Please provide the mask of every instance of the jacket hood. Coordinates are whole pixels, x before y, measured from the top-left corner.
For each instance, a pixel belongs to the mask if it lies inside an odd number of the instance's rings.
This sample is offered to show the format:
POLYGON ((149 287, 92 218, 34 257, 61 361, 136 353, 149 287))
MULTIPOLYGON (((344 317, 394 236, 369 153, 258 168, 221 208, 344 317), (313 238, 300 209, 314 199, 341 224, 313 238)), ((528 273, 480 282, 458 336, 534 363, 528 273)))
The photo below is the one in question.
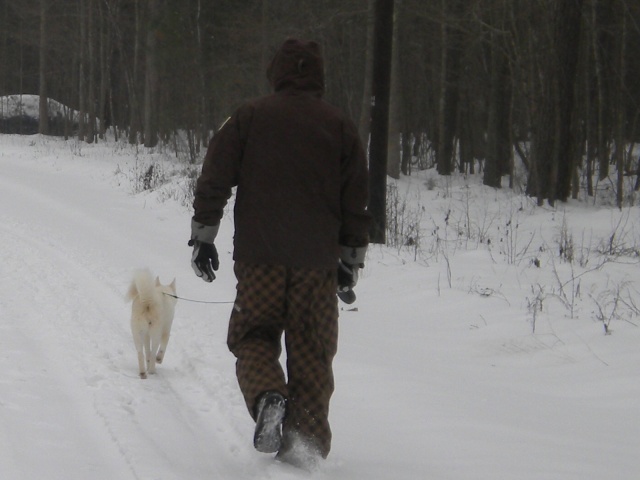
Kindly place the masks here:
POLYGON ((286 89, 311 92, 321 97, 324 92, 324 74, 323 61, 319 46, 316 42, 293 39, 287 39, 275 54, 267 70, 267 77, 272 87, 276 92, 286 89))

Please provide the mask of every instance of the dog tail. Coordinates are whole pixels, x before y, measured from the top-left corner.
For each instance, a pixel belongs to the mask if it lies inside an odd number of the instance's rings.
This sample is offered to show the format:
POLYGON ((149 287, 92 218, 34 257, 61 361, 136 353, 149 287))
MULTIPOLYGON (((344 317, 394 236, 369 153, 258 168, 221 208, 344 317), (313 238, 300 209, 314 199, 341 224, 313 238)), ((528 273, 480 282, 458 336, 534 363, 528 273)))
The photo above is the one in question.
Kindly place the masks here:
POLYGON ((151 272, 147 269, 136 270, 134 274, 132 282, 125 297, 126 301, 131 301, 137 298, 137 304, 144 312, 153 309, 159 302, 159 294, 156 288, 151 272))

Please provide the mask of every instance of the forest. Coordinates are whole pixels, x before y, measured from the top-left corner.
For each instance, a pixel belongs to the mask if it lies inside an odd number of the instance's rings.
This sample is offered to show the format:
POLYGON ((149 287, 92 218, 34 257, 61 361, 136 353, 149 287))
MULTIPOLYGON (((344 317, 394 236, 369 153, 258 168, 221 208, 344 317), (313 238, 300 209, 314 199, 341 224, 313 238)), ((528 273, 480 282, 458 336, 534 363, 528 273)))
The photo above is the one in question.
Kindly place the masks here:
MULTIPOLYGON (((636 142, 640 140, 640 19, 640 2, 636 0, 394 0, 387 174, 395 178, 432 167, 442 176, 459 172, 482 175, 483 184, 494 187, 520 187, 540 205, 594 194, 600 181, 612 182, 619 208, 626 202, 623 185, 626 176, 634 180, 635 190, 640 188, 636 142), (525 174, 515 174, 520 164, 525 174)), ((183 139, 194 164, 216 129, 243 101, 269 92, 265 69, 274 51, 288 36, 313 39, 322 45, 326 72, 326 100, 344 109, 359 126, 362 139, 368 139, 370 126, 375 0, 0 0, 0 95, 35 94, 40 96, 39 133, 53 134, 47 99, 54 99, 70 108, 63 134, 88 142, 100 141, 108 131, 121 138, 150 147, 183 139), (71 111, 79 111, 74 123, 71 111)))

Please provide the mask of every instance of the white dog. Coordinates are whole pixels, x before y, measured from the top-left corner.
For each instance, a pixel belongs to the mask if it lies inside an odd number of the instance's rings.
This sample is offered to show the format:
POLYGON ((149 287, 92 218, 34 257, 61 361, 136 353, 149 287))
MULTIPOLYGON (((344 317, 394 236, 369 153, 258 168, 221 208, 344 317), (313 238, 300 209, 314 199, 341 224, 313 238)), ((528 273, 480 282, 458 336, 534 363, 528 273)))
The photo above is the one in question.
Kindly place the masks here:
POLYGON ((154 375, 156 363, 162 363, 167 346, 174 315, 175 305, 177 301, 176 296, 175 278, 170 285, 162 285, 157 276, 154 280, 148 269, 136 271, 126 296, 126 301, 132 301, 131 328, 138 358, 140 377, 143 379, 147 378, 147 372, 154 375))

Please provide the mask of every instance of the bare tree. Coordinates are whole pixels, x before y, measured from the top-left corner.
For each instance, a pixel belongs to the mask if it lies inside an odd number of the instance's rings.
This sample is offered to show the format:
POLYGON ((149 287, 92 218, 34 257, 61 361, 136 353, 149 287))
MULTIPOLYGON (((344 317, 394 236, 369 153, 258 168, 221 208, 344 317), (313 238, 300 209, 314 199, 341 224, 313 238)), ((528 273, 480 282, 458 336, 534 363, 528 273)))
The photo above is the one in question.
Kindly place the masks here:
POLYGON ((372 82, 374 27, 374 6, 375 0, 367 0, 366 29, 366 39, 364 55, 365 63, 364 79, 363 80, 361 109, 358 123, 360 136, 363 141, 368 144, 370 129, 371 103, 372 91, 372 82))
POLYGON ((78 138, 84 141, 87 137, 87 127, 86 123, 87 113, 87 90, 86 86, 87 56, 87 11, 86 0, 78 0, 79 8, 79 12, 78 19, 80 36, 79 41, 78 68, 78 94, 79 116, 78 138))
POLYGON ((371 236, 371 242, 376 243, 385 243, 386 217, 386 181, 387 170, 386 161, 388 141, 389 106, 393 27, 394 0, 376 0, 375 7, 374 51, 371 128, 370 159, 370 193, 369 210, 373 218, 371 236))
POLYGON ((157 44, 156 40, 157 32, 157 27, 161 13, 160 10, 161 5, 160 0, 148 0, 148 6, 147 10, 148 22, 146 26, 145 61, 144 117, 144 145, 147 147, 154 147, 158 142, 158 136, 156 120, 158 78, 157 71, 157 44))
POLYGON ((458 87, 461 53, 461 31, 456 22, 462 18, 465 6, 465 2, 461 0, 441 0, 441 16, 440 31, 441 35, 440 58, 440 76, 439 80, 437 146, 436 152, 438 172, 443 175, 448 175, 453 172, 455 135, 457 130, 457 115, 459 95, 458 87))
POLYGON ((93 143, 97 135, 96 120, 96 103, 95 84, 96 64, 95 53, 96 47, 95 42, 94 0, 87 0, 86 10, 87 20, 87 40, 86 53, 87 73, 88 77, 86 98, 87 116, 87 127, 85 139, 89 143, 93 143))
POLYGON ((402 99, 400 62, 399 55, 399 22, 401 6, 401 0, 395 0, 393 24, 391 66, 390 77, 389 118, 387 155, 387 173, 391 178, 400 179, 401 163, 402 120, 403 114, 402 109, 403 103, 402 99))
POLYGON ((570 193, 570 184, 576 163, 572 124, 575 120, 574 109, 577 57, 575 53, 579 51, 580 31, 583 0, 561 0, 555 4, 555 8, 547 12, 550 28, 546 32, 541 43, 536 46, 539 52, 549 52, 548 56, 538 56, 537 75, 540 80, 537 84, 536 99, 537 108, 534 119, 533 130, 531 164, 528 187, 528 193, 537 197, 538 204, 542 204, 545 198, 552 205, 558 200, 566 201, 570 193))
POLYGON ((49 134, 49 128, 48 95, 47 90, 47 48, 48 44, 47 33, 47 18, 48 0, 40 0, 40 24, 39 67, 39 134, 49 134))
POLYGON ((485 185, 501 188, 501 180, 503 175, 510 173, 512 145, 511 130, 511 78, 509 62, 507 55, 508 46, 510 41, 507 25, 508 6, 505 1, 499 1, 489 12, 487 39, 488 39, 489 65, 490 74, 487 123, 487 153, 483 181, 485 185))
POLYGON ((624 193, 624 176, 625 172, 624 157, 626 134, 626 117, 625 113, 626 89, 625 85, 626 67, 627 20, 626 9, 626 2, 623 0, 616 0, 615 2, 619 24, 617 40, 617 80, 618 80, 616 100, 617 106, 617 112, 615 122, 615 162, 617 170, 616 195, 617 206, 621 209, 623 205, 624 193))

